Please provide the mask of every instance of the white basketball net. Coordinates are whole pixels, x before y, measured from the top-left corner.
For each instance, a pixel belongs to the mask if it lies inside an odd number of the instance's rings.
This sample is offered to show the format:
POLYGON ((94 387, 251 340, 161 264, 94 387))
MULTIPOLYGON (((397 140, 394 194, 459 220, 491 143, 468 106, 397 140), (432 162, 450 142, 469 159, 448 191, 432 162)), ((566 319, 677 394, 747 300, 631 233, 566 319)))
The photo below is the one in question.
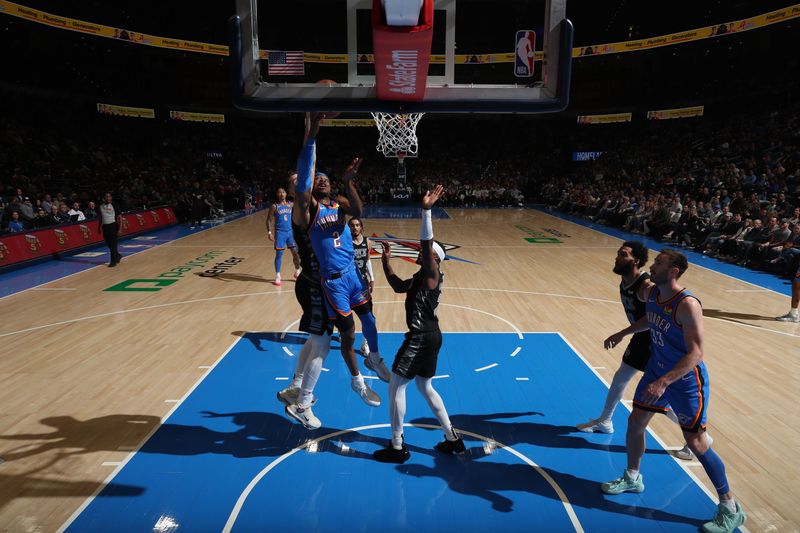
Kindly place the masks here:
POLYGON ((417 154, 418 144, 416 133, 417 125, 424 113, 395 114, 387 113, 372 113, 379 131, 379 139, 376 149, 387 157, 398 157, 413 156, 417 154))

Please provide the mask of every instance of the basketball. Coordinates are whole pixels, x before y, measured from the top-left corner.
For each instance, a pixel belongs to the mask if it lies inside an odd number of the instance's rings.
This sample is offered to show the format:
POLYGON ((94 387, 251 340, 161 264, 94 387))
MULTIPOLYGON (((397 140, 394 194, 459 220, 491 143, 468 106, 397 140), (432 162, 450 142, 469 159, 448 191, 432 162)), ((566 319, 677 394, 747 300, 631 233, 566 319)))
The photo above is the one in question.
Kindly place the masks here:
MULTIPOLYGON (((341 114, 339 112, 328 111, 330 112, 322 112, 321 115, 323 119, 332 119, 337 117, 341 114)), ((316 82, 317 85, 332 87, 332 86, 336 85, 336 81, 328 79, 324 79, 316 82)))

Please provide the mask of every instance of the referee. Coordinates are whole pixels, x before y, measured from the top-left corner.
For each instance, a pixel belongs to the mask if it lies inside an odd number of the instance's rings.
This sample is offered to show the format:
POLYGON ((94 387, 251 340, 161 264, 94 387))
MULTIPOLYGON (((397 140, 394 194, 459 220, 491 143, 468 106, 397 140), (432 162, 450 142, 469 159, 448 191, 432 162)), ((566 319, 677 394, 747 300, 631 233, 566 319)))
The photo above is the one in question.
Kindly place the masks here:
POLYGON ((114 267, 120 262, 121 257, 118 251, 118 240, 121 227, 121 212, 116 204, 113 203, 113 199, 111 193, 106 192, 104 196, 104 200, 99 209, 100 213, 98 231, 102 232, 104 240, 110 251, 110 260, 109 267, 114 267))

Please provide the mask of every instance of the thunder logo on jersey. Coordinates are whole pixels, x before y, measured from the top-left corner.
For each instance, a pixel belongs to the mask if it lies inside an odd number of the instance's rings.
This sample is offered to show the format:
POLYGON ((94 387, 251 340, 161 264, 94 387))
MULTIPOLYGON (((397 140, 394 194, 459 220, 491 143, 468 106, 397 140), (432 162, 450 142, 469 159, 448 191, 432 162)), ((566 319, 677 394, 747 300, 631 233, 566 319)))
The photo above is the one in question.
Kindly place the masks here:
POLYGON ((354 266, 354 252, 351 233, 345 219, 344 213, 336 202, 332 202, 329 206, 319 203, 313 222, 310 226, 309 234, 314 252, 320 264, 320 272, 324 275, 343 271, 354 266))
POLYGON ((291 232, 291 221, 292 205, 288 204, 284 205, 276 204, 276 210, 274 214, 275 222, 275 228, 276 232, 280 231, 285 232, 291 232))

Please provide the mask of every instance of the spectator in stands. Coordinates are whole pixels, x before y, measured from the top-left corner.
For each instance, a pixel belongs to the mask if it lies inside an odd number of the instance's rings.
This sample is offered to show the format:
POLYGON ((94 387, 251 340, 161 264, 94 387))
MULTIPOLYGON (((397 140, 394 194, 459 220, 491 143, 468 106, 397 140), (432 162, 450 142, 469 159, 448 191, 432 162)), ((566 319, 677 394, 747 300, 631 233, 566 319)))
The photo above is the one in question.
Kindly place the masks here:
POLYGON ((24 197, 23 201, 19 205, 19 214, 22 219, 26 222, 31 222, 35 216, 35 213, 31 201, 29 197, 24 197))
POLYGON ((52 199, 50 194, 45 194, 41 204, 41 208, 44 209, 45 213, 51 213, 52 199))
POLYGON ((13 211, 10 218, 7 229, 8 233, 16 233, 24 231, 24 224, 20 217, 19 211, 13 211))
POLYGON ((85 220, 93 220, 97 218, 96 204, 92 201, 88 201, 87 208, 83 211, 85 216, 85 220))
POLYGON ((66 203, 60 203, 55 217, 57 224, 64 224, 69 223, 71 219, 70 217, 68 208, 66 203))
POLYGON ((50 222, 50 218, 43 208, 39 208, 36 216, 32 222, 33 228, 38 229, 51 225, 50 222))
POLYGON ((68 212, 71 221, 76 221, 78 222, 86 220, 86 216, 80 209, 80 203, 76 201, 72 203, 72 208, 68 212))

